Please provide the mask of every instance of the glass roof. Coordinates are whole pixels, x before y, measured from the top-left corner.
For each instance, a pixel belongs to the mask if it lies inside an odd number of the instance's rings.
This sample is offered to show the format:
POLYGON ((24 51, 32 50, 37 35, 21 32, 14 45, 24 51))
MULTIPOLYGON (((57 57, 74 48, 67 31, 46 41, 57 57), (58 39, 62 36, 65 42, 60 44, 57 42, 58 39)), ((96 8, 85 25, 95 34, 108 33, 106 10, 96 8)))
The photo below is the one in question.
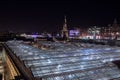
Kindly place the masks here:
POLYGON ((29 67, 31 70, 34 76, 34 77, 41 78, 42 76, 43 80, 106 80, 120 77, 120 70, 110 61, 119 60, 120 60, 120 47, 113 47, 106 45, 99 45, 84 43, 69 43, 55 42, 41 41, 38 43, 39 45, 50 46, 50 48, 44 50, 40 48, 37 48, 27 44, 22 41, 8 41, 6 43, 21 60, 25 63, 26 67, 29 67))

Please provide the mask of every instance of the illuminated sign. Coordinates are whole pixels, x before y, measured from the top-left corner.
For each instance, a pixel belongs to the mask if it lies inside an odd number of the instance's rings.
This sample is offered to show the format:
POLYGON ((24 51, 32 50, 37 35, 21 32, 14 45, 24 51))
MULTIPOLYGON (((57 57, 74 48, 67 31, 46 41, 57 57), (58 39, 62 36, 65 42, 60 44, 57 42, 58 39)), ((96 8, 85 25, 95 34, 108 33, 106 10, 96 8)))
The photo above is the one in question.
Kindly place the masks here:
POLYGON ((70 30, 69 33, 70 36, 79 36, 80 33, 79 30, 70 30))

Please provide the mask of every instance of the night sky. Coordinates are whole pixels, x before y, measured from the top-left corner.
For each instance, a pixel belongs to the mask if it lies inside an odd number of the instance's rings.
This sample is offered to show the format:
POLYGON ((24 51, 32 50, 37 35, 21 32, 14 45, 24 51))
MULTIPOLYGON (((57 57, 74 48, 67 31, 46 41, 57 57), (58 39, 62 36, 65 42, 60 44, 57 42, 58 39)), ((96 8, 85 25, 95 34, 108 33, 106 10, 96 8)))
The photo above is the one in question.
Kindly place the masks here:
POLYGON ((13 1, 9 0, 9 3, 8 1, 4 2, 0 2, 0 31, 7 31, 26 32, 41 32, 48 31, 46 32, 58 31, 62 29, 62 26, 64 22, 64 15, 68 16, 67 17, 68 28, 71 29, 74 27, 87 28, 87 27, 96 25, 99 26, 107 26, 108 24, 112 24, 114 18, 117 18, 119 24, 120 14, 120 7, 119 2, 117 2, 114 0, 112 1, 108 0, 108 3, 107 1, 91 0, 77 0, 79 1, 71 0, 55 0, 41 1, 43 0, 35 1, 36 0, 30 1, 32 0, 26 1, 13 1))

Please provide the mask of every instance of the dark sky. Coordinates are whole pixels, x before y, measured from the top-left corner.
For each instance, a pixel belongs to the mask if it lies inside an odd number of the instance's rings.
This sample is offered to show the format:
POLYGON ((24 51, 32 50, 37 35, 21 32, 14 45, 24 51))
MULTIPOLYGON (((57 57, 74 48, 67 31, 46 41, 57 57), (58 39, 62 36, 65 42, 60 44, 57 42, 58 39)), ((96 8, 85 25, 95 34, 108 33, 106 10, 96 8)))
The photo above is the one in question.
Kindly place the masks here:
POLYGON ((82 28, 83 27, 87 27, 95 25, 102 26, 106 26, 110 23, 111 25, 115 17, 116 18, 117 18, 119 24, 120 12, 120 7, 119 2, 117 2, 114 0, 113 1, 107 0, 109 1, 95 0, 73 0, 53 0, 41 1, 43 0, 35 1, 36 0, 30 1, 32 0, 27 1, 23 1, 19 0, 14 1, 8 0, 10 1, 0 2, 0 31, 18 31, 37 32, 35 31, 40 32, 46 31, 50 32, 54 30, 55 31, 59 31, 62 27, 64 20, 64 15, 68 16, 67 17, 68 24, 68 28, 70 29, 74 27, 78 27, 82 28))

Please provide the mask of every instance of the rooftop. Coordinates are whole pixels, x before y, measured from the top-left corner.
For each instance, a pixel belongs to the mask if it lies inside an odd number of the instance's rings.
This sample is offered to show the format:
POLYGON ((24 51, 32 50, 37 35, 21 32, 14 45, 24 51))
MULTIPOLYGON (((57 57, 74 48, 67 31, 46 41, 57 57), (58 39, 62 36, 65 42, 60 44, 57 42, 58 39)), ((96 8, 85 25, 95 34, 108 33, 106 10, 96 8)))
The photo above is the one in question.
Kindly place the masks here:
POLYGON ((41 41, 37 44, 49 46, 54 47, 47 49, 37 48, 27 44, 22 41, 9 41, 5 43, 11 48, 15 55, 17 55, 20 59, 20 60, 24 62, 26 67, 31 69, 33 75, 37 78, 41 78, 44 80, 102 80, 118 78, 120 77, 120 71, 116 65, 112 63, 112 61, 119 60, 120 60, 120 47, 113 47, 106 45, 99 45, 84 43, 76 43, 78 42, 70 43, 53 42, 45 41, 41 41))

